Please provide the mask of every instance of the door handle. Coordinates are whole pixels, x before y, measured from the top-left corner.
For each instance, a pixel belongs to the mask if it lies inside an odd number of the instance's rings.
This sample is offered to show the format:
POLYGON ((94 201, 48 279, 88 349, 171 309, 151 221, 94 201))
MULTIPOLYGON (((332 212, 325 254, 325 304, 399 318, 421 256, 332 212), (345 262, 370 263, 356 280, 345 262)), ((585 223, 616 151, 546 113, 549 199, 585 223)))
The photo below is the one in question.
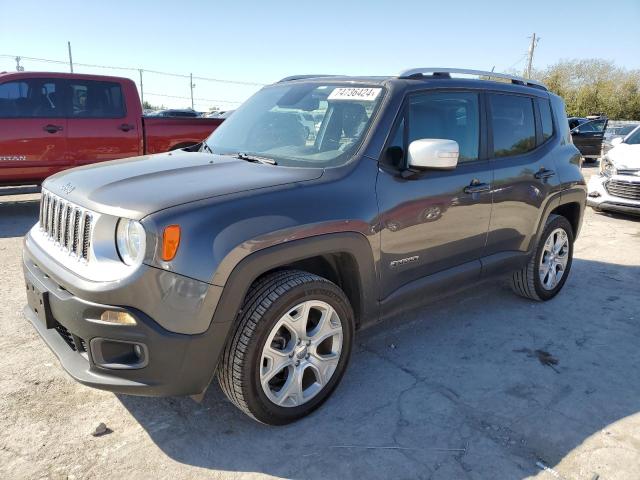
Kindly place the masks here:
POLYGON ((535 178, 538 179, 546 179, 554 176, 555 175, 555 171, 543 168, 541 168, 538 172, 534 174, 535 178))
POLYGON ((464 193, 470 194, 486 192, 490 191, 491 187, 489 183, 482 183, 477 179, 472 181, 470 185, 464 187, 464 193))
POLYGON ((124 123, 118 126, 118 128, 124 132, 127 132, 134 129, 135 127, 134 125, 128 124, 124 124, 124 123))
POLYGON ((43 130, 49 133, 53 134, 63 130, 63 127, 61 126, 50 124, 43 126, 43 130))

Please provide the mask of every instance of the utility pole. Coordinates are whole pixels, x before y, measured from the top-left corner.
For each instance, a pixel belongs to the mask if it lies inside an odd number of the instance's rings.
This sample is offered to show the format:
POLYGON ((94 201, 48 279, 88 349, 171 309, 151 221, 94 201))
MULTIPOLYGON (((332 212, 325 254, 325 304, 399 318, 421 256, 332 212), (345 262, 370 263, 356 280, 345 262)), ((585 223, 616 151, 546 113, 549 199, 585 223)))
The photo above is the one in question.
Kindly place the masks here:
POLYGON ((19 56, 15 57, 16 65, 16 71, 20 72, 24 71, 24 67, 20 65, 21 58, 22 57, 19 56))
POLYGON ((195 86, 195 84, 193 82, 193 76, 191 72, 190 74, 190 82, 191 100, 191 108, 193 111, 194 107, 193 89, 195 86))
POLYGON ((143 80, 143 70, 141 69, 139 69, 140 89, 141 104, 144 110, 144 99, 143 80))
POLYGON ((526 78, 530 79, 531 77, 532 65, 534 55, 534 51, 540 39, 540 38, 536 36, 535 31, 532 36, 532 40, 528 51, 528 57, 526 74, 526 78))
POLYGON ((73 73, 73 63, 72 58, 71 45, 69 40, 68 43, 68 52, 69 60, 70 72, 73 73))

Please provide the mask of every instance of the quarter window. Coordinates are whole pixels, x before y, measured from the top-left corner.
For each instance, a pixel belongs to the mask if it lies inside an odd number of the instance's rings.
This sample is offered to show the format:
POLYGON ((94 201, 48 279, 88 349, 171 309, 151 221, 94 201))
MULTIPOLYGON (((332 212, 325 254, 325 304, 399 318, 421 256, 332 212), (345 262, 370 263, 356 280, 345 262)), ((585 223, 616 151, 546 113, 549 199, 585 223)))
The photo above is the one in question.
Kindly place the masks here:
POLYGON ((553 135, 553 124, 551 108, 550 103, 548 100, 539 99, 538 102, 540 112, 542 128, 543 140, 544 142, 553 135))
POLYGON ((535 139, 535 125, 532 98, 513 95, 491 94, 490 99, 494 157, 504 157, 522 154, 534 149, 536 144, 535 139))
POLYGON ((409 142, 420 139, 445 139, 457 141, 459 147, 459 162, 478 160, 479 148, 479 118, 478 95, 474 93, 464 92, 435 92, 417 95, 411 98, 409 105, 409 142))
POLYGON ((70 118, 121 118, 125 116, 125 111, 121 87, 119 84, 111 82, 87 81, 71 81, 69 91, 71 103, 70 118))

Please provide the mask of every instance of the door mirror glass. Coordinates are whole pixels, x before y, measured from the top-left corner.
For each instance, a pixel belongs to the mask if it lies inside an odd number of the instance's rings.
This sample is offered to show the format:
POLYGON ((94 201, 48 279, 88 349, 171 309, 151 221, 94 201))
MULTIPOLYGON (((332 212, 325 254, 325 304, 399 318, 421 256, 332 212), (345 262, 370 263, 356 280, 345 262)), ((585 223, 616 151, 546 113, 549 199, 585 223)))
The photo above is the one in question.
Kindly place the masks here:
POLYGON ((439 169, 444 170, 453 169, 457 166, 459 155, 459 147, 457 142, 453 140, 439 139, 418 139, 410 143, 408 150, 408 163, 410 168, 423 169, 439 169))
POLYGON ((613 145, 618 145, 624 142, 622 137, 617 137, 613 139, 611 141, 612 146, 613 145))

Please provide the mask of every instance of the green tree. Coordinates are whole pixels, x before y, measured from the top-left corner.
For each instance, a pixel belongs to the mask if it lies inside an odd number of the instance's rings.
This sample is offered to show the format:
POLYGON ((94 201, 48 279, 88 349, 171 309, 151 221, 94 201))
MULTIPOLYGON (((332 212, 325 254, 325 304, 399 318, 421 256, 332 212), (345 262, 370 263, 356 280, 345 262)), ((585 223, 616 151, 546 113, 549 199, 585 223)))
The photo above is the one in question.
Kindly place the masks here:
POLYGON ((535 72, 535 77, 545 82, 551 91, 561 96, 565 100, 567 108, 567 114, 571 116, 584 116, 597 113, 603 113, 612 119, 627 120, 640 120, 640 70, 628 70, 616 66, 613 62, 601 59, 585 59, 583 60, 563 60, 543 70, 535 72))

